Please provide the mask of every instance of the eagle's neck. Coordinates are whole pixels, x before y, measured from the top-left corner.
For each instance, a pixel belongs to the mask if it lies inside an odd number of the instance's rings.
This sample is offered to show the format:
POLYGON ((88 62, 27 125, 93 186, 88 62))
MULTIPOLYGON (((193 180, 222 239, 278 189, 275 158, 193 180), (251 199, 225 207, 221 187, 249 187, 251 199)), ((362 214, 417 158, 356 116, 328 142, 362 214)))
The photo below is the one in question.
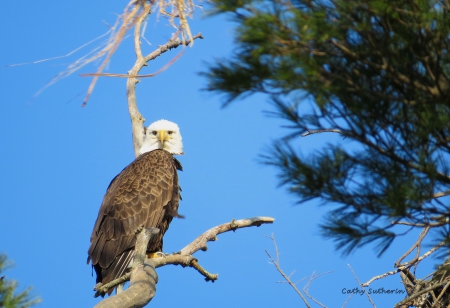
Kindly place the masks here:
POLYGON ((143 144, 139 151, 139 155, 155 150, 160 149, 162 149, 162 146, 157 142, 156 142, 152 144, 146 143, 143 144))
POLYGON ((168 152, 173 155, 181 155, 183 154, 181 142, 180 144, 176 143, 165 142, 164 145, 159 141, 153 141, 151 142, 144 142, 139 151, 139 155, 158 149, 167 151, 168 152))

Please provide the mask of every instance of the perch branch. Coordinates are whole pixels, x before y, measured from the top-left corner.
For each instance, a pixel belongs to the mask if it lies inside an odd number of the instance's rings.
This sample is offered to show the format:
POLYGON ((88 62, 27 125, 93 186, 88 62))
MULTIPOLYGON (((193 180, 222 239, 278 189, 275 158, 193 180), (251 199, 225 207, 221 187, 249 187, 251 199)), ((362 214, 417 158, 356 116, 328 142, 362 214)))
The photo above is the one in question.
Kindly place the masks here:
MULTIPOLYGON (((175 253, 163 257, 155 258, 145 258, 145 264, 154 268, 158 268, 169 264, 176 265, 180 265, 184 267, 191 267, 197 270, 200 274, 204 276, 206 281, 214 281, 218 279, 218 274, 212 274, 207 271, 201 266, 198 263, 197 259, 191 255, 183 255, 175 253)), ((110 289, 116 286, 129 280, 131 276, 131 271, 122 276, 104 285, 99 284, 93 289, 98 292, 94 295, 97 297, 106 293, 110 289)), ((138 262, 136 266, 143 263, 138 262)), ((135 264, 133 261, 133 267, 135 267, 135 264)))
MULTIPOLYGON (((238 220, 232 220, 231 222, 220 225, 210 229, 201 235, 195 240, 180 251, 180 252, 157 258, 144 258, 149 239, 142 238, 148 231, 139 233, 136 246, 136 249, 144 253, 135 253, 132 271, 104 285, 99 284, 94 287, 97 296, 104 294, 110 289, 120 284, 130 280, 130 288, 133 282, 133 278, 137 269, 146 271, 149 278, 145 279, 141 277, 145 284, 148 279, 154 279, 151 281, 157 281, 157 276, 153 269, 170 264, 176 265, 180 265, 184 267, 191 267, 197 270, 200 274, 204 276, 206 281, 214 281, 218 279, 218 274, 212 274, 205 270, 198 262, 198 261, 192 254, 201 249, 205 249, 207 241, 215 240, 218 234, 244 227, 259 226, 262 224, 273 223, 274 218, 268 217, 259 216, 251 218, 238 220)), ((127 292, 129 288, 124 292, 107 299, 109 303, 117 303, 109 300, 127 292)), ((156 232, 157 228, 151 228, 151 232, 156 232)), ((95 306, 99 308, 109 307, 110 306, 95 306)), ((124 296, 127 297, 133 292, 129 292, 124 296)), ((154 284, 150 290, 156 290, 154 284)), ((114 304, 111 307, 120 307, 114 304)), ((151 300, 151 297, 147 302, 151 300)))
MULTIPOLYGON (((160 231, 156 228, 146 229, 142 228, 137 235, 136 246, 134 256, 133 265, 130 276, 130 286, 128 289, 121 293, 104 300, 95 306, 96 308, 117 307, 143 307, 149 303, 155 294, 156 290, 157 276, 155 268, 147 264, 143 264, 145 257, 147 246, 150 239, 160 231)), ((104 294, 108 289, 107 285, 97 287, 97 294, 104 294)))
POLYGON ((220 225, 210 229, 198 237, 192 242, 179 251, 181 255, 191 255, 200 250, 207 251, 207 242, 214 241, 218 238, 216 236, 219 234, 230 231, 235 231, 236 229, 255 226, 259 227, 262 223, 263 224, 273 223, 275 219, 271 217, 256 216, 258 217, 247 218, 249 219, 234 220, 234 219, 230 222, 220 225))

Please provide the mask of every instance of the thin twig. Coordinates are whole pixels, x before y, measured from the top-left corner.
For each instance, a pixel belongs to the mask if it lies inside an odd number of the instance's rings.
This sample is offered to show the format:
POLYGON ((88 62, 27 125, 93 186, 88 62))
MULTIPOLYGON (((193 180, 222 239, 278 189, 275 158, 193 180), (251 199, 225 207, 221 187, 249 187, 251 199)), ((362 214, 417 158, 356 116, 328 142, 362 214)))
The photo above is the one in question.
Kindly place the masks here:
POLYGON ((25 65, 36 64, 44 62, 68 57, 87 46, 92 43, 107 35, 112 31, 110 30, 105 33, 83 44, 75 49, 64 55, 48 58, 37 60, 31 62, 27 62, 12 64, 7 65, 3 66, 5 68, 10 67, 21 66, 25 65))
MULTIPOLYGON (((403 260, 405 258, 417 247, 418 251, 417 251, 420 256, 420 245, 423 240, 429 231, 430 229, 430 227, 425 227, 421 232, 417 240, 413 245, 413 246, 408 249, 398 260, 394 265, 394 267, 397 267, 403 260)), ((419 256, 416 254, 416 255, 412 261, 410 261, 411 263, 416 261, 417 260, 419 256)))
MULTIPOLYGON (((353 274, 353 275, 355 279, 364 291, 365 291, 364 287, 359 280, 356 274, 350 265, 351 264, 347 264, 353 274)), ((367 296, 373 307, 376 308, 376 306, 374 302, 372 300, 369 294, 367 293, 369 292, 364 292, 367 296)))
POLYGON ((313 280, 314 280, 319 277, 333 272, 334 271, 329 271, 323 273, 315 274, 315 272, 313 272, 311 276, 308 278, 310 278, 309 280, 303 288, 302 290, 306 295, 308 297, 323 308, 328 308, 313 297, 310 295, 309 294, 309 287, 313 280))
POLYGON ((346 300, 343 305, 342 308, 344 308, 352 297, 353 297, 354 293, 350 294, 350 295, 346 300))
MULTIPOLYGON (((306 298, 304 298, 300 291, 296 286, 297 283, 305 279, 303 278, 295 283, 294 284, 290 278, 291 276, 295 271, 288 276, 287 276, 281 268, 280 263, 280 255, 276 241, 274 235, 272 234, 271 236, 263 235, 266 237, 271 239, 274 245, 274 249, 276 254, 276 260, 271 256, 267 250, 265 250, 266 253, 269 257, 272 263, 285 280, 296 292, 301 298, 307 307, 310 307, 309 303, 307 302, 306 298)), ((310 277, 310 281, 306 284, 304 290, 305 294, 315 302, 324 307, 321 303, 316 300, 305 291, 305 288, 309 288, 309 283, 310 285, 311 281, 320 276, 324 274, 319 274, 315 276, 314 277, 314 272, 310 277)))
MULTIPOLYGON (((275 266, 278 271, 289 284, 296 292, 301 298, 304 302, 306 306, 306 307, 310 308, 311 307, 307 301, 301 293, 296 286, 282 270, 280 267, 278 262, 274 260, 267 250, 265 250, 266 253, 269 257, 272 262, 275 266)), ((278 260, 278 256, 277 254, 277 258, 278 260)))

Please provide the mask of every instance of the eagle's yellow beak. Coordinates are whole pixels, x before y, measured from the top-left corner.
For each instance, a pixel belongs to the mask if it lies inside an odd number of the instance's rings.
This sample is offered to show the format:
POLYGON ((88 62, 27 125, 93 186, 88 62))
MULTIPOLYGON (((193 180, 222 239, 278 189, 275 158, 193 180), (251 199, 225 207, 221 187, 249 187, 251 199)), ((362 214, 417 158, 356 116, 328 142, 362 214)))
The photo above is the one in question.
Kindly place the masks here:
POLYGON ((165 143, 163 142, 168 140, 168 136, 167 131, 163 130, 159 130, 161 131, 158 131, 159 139, 162 144, 165 143))

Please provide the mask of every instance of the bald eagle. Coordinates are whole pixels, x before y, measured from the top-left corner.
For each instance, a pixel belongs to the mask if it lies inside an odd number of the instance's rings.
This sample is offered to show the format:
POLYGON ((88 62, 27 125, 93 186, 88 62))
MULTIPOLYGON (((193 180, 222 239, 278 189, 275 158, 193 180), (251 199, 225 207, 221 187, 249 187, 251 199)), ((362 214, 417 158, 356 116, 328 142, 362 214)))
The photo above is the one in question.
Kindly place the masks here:
MULTIPOLYGON (((182 138, 177 124, 166 120, 160 120, 151 124, 147 129, 144 142, 139 152, 140 155, 111 181, 104 197, 91 235, 87 263, 91 262, 97 276, 96 282, 105 284, 123 275, 126 271, 133 258, 136 239, 135 232, 138 227, 142 226, 146 228, 156 227, 160 229, 159 233, 148 242, 147 253, 162 252, 163 236, 174 217, 183 217, 178 214, 180 192, 177 170, 182 170, 181 163, 172 156, 183 154, 182 147, 182 138)), ((112 287, 107 294, 113 292, 112 287)))

